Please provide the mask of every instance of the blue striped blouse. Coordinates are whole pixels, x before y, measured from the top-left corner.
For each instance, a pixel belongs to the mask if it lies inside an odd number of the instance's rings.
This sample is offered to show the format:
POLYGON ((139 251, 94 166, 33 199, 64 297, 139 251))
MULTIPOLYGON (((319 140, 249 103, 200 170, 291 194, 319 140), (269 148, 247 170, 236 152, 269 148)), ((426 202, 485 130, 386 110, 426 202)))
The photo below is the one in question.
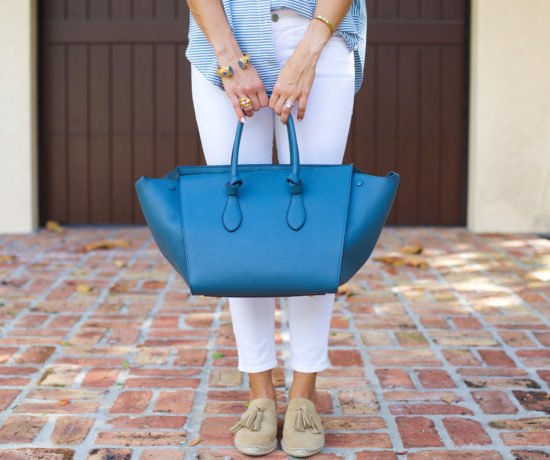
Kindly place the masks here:
MULTIPOLYGON (((275 53, 271 30, 271 10, 281 8, 290 8, 309 18, 313 17, 316 4, 316 0, 221 0, 229 24, 241 49, 246 52, 250 49, 252 63, 258 72, 266 88, 267 94, 270 95, 275 84, 280 70, 275 53)), ((359 91, 362 83, 366 49, 367 16, 365 0, 353 0, 352 4, 339 26, 337 31, 344 39, 349 49, 354 51, 355 63, 355 93, 359 91)), ((213 48, 202 32, 194 17, 190 13, 189 34, 189 42, 184 55, 207 79, 223 89, 221 78, 216 73, 218 63, 213 48)))

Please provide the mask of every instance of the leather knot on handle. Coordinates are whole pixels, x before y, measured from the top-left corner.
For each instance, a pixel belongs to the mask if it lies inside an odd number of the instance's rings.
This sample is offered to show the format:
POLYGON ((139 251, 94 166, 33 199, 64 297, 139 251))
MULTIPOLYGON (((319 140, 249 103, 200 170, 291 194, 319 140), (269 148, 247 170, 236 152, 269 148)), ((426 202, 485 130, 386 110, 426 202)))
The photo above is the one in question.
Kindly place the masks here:
MULTIPOLYGON (((287 178, 287 182, 290 190, 290 199, 286 215, 286 220, 287 224, 291 229, 296 231, 303 227, 306 218, 304 205, 302 196, 303 188, 303 183, 299 176, 300 167, 299 154, 296 132, 293 119, 291 115, 289 115, 287 126, 291 165, 291 171, 287 178)), ((228 231, 233 232, 240 226, 242 219, 242 215, 239 203, 238 191, 243 182, 238 173, 239 166, 238 157, 241 137, 244 123, 238 122, 237 129, 234 141, 231 162, 231 174, 229 182, 226 183, 226 192, 227 198, 225 207, 223 211, 222 220, 224 226, 228 231)))

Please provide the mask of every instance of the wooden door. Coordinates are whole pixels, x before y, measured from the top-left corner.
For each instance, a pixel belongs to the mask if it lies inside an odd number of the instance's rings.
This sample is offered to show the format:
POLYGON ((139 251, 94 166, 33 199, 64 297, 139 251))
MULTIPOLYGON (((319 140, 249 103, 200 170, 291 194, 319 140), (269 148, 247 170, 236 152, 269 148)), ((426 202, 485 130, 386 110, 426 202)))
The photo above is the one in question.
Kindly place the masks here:
POLYGON ((381 175, 392 169, 401 173, 400 189, 389 219, 391 224, 424 225, 464 225, 466 212, 467 122, 468 2, 464 0, 367 0, 368 20, 368 38, 365 81, 356 99, 352 129, 346 157, 368 172, 381 175))
POLYGON ((41 187, 41 221, 52 219, 71 224, 144 223, 134 189, 134 181, 143 174, 154 176, 163 174, 177 164, 192 164, 202 161, 190 93, 190 67, 184 55, 187 37, 188 13, 183 0, 48 0, 41 2, 41 39, 41 115, 40 171, 41 187))
MULTIPOLYGON (((159 176, 177 164, 205 164, 195 123, 190 90, 190 67, 184 55, 187 42, 188 11, 184 0, 48 0, 40 2, 40 223, 52 218, 66 224, 144 224, 133 184, 141 174, 159 176)), ((369 19, 365 83, 356 99, 353 122, 345 158, 371 174, 384 174, 392 168, 401 173, 403 183, 388 223, 397 224, 463 225, 465 221, 466 136, 467 0, 367 0, 369 19)))

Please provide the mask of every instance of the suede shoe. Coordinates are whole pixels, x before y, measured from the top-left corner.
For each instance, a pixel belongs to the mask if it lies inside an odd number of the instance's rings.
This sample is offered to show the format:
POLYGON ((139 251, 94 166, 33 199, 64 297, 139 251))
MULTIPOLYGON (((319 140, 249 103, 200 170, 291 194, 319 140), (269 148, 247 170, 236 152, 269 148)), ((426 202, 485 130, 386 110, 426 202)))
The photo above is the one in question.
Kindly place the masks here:
POLYGON ((289 455, 296 457, 307 457, 315 454, 319 452, 323 449, 325 441, 324 431, 320 417, 316 410, 315 405, 312 401, 306 398, 297 397, 289 400, 285 416, 283 428, 283 436, 281 442, 282 449, 289 455))
POLYGON ((230 427, 231 432, 235 433, 234 440, 234 444, 237 450, 247 455, 255 456, 264 455, 269 453, 276 449, 277 445, 277 415, 275 402, 269 398, 256 398, 249 402, 249 406, 237 423, 230 427))

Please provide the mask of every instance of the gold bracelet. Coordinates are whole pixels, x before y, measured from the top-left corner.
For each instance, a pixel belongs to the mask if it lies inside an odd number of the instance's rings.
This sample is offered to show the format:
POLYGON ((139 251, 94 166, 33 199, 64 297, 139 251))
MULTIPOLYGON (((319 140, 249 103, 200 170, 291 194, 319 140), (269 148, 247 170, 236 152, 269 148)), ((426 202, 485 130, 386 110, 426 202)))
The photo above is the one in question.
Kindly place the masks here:
POLYGON ((334 25, 325 17, 321 15, 318 15, 313 18, 321 21, 326 24, 329 28, 332 35, 334 32, 334 25))
POLYGON ((216 73, 218 76, 222 77, 231 78, 234 74, 234 72, 231 66, 229 64, 228 66, 220 67, 217 68, 216 73))
POLYGON ((249 54, 247 53, 246 53, 240 58, 239 59, 239 67, 244 70, 245 69, 249 66, 251 59, 249 54))

